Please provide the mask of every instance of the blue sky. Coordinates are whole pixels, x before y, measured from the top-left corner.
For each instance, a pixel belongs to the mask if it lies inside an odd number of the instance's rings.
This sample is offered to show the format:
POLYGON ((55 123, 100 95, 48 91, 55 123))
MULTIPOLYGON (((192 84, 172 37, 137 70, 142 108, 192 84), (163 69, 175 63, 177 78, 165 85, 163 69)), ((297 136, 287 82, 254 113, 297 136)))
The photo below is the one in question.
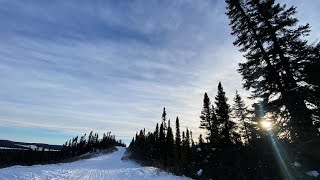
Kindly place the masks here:
MULTIPOLYGON (((189 127, 198 135, 199 117, 202 105, 203 92, 208 92, 212 100, 215 96, 218 82, 222 81, 230 103, 237 89, 244 97, 250 94, 242 90, 241 77, 236 71, 238 63, 244 60, 232 43, 235 38, 230 35, 231 31, 225 14, 224 1, 208 0, 195 2, 190 0, 139 1, 93 0, 88 1, 68 0, 46 1, 34 0, 27 1, 1 0, 0 6, 0 113, 0 139, 4 139, 61 144, 69 138, 94 130, 100 133, 110 131, 126 141, 131 138, 141 127, 151 131, 160 120, 163 106, 167 108, 168 117, 174 120, 176 116, 180 117, 182 128, 189 127)), ((310 41, 317 41, 320 27, 319 18, 320 2, 311 0, 284 0, 290 4, 297 5, 301 22, 309 22, 312 27, 310 41)))

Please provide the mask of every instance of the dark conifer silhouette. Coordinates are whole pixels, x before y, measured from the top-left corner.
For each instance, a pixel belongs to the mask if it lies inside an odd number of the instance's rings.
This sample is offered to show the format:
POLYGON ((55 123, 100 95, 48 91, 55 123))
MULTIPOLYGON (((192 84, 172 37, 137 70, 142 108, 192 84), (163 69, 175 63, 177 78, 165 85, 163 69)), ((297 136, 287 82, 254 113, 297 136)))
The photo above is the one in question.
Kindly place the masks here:
POLYGON ((238 135, 235 131, 235 124, 230 118, 230 114, 231 112, 229 104, 227 104, 227 98, 225 95, 225 93, 221 84, 221 82, 219 82, 218 87, 218 93, 216 97, 215 98, 216 109, 215 110, 218 122, 219 122, 221 130, 220 131, 220 135, 222 139, 221 142, 225 145, 229 145, 233 144, 238 143, 239 139, 238 135))
POLYGON ((181 160, 181 140, 180 125, 179 119, 177 116, 176 121, 176 134, 175 138, 176 152, 176 160, 179 161, 181 160))
POLYGON ((169 119, 168 123, 166 139, 166 141, 165 145, 167 153, 166 152, 168 162, 168 166, 170 167, 173 166, 174 162, 175 151, 174 142, 174 137, 172 129, 170 124, 170 120, 169 119))
MULTIPOLYGON (((232 112, 221 83, 218 84, 218 92, 215 98, 215 105, 211 104, 209 96, 205 92, 200 118, 200 128, 205 132, 204 136, 200 135, 197 142, 193 142, 192 133, 188 128, 180 133, 180 119, 176 118, 176 135, 174 139, 170 123, 166 126, 166 112, 164 108, 159 134, 148 133, 145 137, 138 137, 129 147, 133 159, 137 159, 137 154, 150 157, 147 162, 143 157, 139 159, 141 163, 156 166, 177 174, 182 174, 197 179, 289 179, 293 177, 281 172, 282 168, 278 158, 281 151, 286 152, 286 156, 281 157, 281 163, 286 165, 287 172, 295 168, 289 165, 295 158, 302 158, 301 142, 308 141, 313 143, 317 141, 318 128, 320 127, 319 113, 320 100, 319 73, 317 69, 320 63, 320 43, 311 45, 301 37, 308 35, 310 25, 297 26, 298 20, 294 17, 296 13, 296 8, 283 6, 272 0, 226 0, 227 12, 232 29, 232 33, 236 38, 234 45, 240 47, 240 51, 245 53, 246 62, 239 64, 239 70, 244 80, 244 88, 252 91, 252 98, 257 101, 251 107, 247 106, 241 96, 236 92, 232 112), (153 147, 159 145, 159 158, 151 155, 141 147, 153 147), (271 131, 261 125, 266 121, 266 116, 273 120, 274 126, 271 131), (148 139, 154 137, 155 142, 151 144, 146 141, 142 145, 139 139, 148 139), (174 156, 169 155, 173 152, 174 156)), ((293 175, 299 179, 306 179, 305 173, 294 171, 293 175)))
POLYGON ((166 111, 164 106, 162 116, 162 122, 164 130, 165 132, 167 129, 167 121, 166 123, 167 119, 166 114, 167 116, 166 111))
POLYGON ((252 124, 249 119, 249 112, 246 106, 239 93, 236 91, 234 99, 233 112, 234 116, 239 122, 238 121, 238 126, 241 136, 242 136, 242 140, 249 144, 250 144, 251 128, 252 124))
POLYGON ((308 94, 314 94, 314 90, 309 86, 305 86, 304 81, 309 76, 302 71, 306 65, 314 62, 318 46, 309 45, 306 40, 301 39, 303 36, 307 36, 309 31, 309 25, 297 26, 298 21, 294 16, 296 13, 296 7, 291 7, 287 8, 285 5, 281 5, 273 0, 268 0, 264 1, 258 0, 250 0, 246 1, 236 0, 226 0, 227 6, 227 14, 230 20, 230 24, 232 28, 232 34, 236 36, 238 40, 234 41, 234 45, 239 46, 241 51, 246 52, 245 56, 248 62, 238 64, 240 65, 239 71, 245 81, 244 86, 247 90, 253 88, 253 98, 262 98, 269 112, 277 113, 281 112, 281 116, 286 119, 288 125, 283 127, 282 131, 289 130, 292 140, 306 140, 315 136, 318 132, 313 124, 312 111, 306 106, 305 101, 315 104, 316 102, 308 98, 308 94))
POLYGON ((207 135, 206 139, 212 143, 217 143, 218 133, 218 122, 215 114, 213 105, 211 105, 211 103, 210 99, 207 94, 206 92, 204 95, 203 104, 203 108, 201 112, 200 121, 200 128, 205 129, 206 129, 207 133, 207 135))

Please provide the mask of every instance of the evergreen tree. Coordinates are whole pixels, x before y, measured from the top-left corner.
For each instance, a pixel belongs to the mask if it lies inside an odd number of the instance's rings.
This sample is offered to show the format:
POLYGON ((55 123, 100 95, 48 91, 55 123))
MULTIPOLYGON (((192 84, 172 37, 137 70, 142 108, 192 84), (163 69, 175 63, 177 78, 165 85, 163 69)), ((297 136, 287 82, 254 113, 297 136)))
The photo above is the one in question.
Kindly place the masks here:
POLYGON ((166 135, 165 135, 163 122, 160 126, 160 128, 159 132, 160 130, 159 135, 159 142, 164 144, 166 135))
POLYGON ((159 139, 159 126, 157 122, 156 127, 154 134, 155 140, 156 141, 160 140, 159 139))
POLYGON ((222 143, 229 145, 233 143, 237 142, 236 135, 235 130, 234 132, 235 123, 232 121, 231 120, 229 115, 231 111, 230 108, 230 107, 227 103, 227 98, 225 95, 225 93, 221 84, 221 82, 219 82, 218 87, 218 93, 215 99, 216 109, 216 114, 218 122, 221 124, 221 133, 222 143))
POLYGON ((309 90, 313 91, 307 94, 308 98, 308 102, 310 102, 313 106, 312 111, 314 119, 314 124, 317 129, 320 129, 320 77, 320 70, 319 72, 320 66, 320 43, 319 43, 312 49, 313 53, 309 53, 312 55, 312 60, 307 64, 305 68, 301 70, 306 76, 305 80, 309 85, 310 83, 309 90))
POLYGON ((182 144, 183 148, 185 146, 186 136, 185 138, 185 133, 186 132, 182 131, 182 144))
POLYGON ((218 127, 217 123, 218 123, 215 112, 214 113, 214 108, 211 104, 210 98, 208 96, 206 92, 204 95, 203 104, 203 108, 201 112, 200 119, 200 128, 202 129, 206 129, 207 133, 207 135, 206 139, 210 142, 212 143, 217 142, 218 134, 218 127))
POLYGON ((190 174, 190 164, 191 166, 190 161, 191 158, 190 151, 191 153, 190 148, 190 138, 189 129, 187 128, 185 133, 183 130, 182 135, 182 164, 183 170, 187 176, 188 175, 190 174))
POLYGON ((162 163, 165 163, 166 159, 166 145, 165 147, 166 143, 165 145, 166 140, 166 136, 164 130, 164 126, 162 122, 160 126, 159 139, 159 145, 160 153, 160 157, 164 162, 162 163))
POLYGON ((154 134, 154 157, 157 161, 160 157, 159 155, 160 153, 160 135, 159 126, 157 122, 156 127, 154 134))
POLYGON ((250 143, 250 137, 249 124, 248 111, 246 106, 239 93, 236 91, 234 99, 233 112, 234 115, 241 124, 240 128, 240 132, 243 137, 243 139, 246 141, 244 142, 250 143))
POLYGON ((190 131, 190 139, 191 147, 194 147, 195 145, 193 138, 193 134, 191 130, 190 131))
POLYGON ((248 0, 244 1, 240 0, 226 0, 227 6, 227 14, 229 17, 233 35, 237 36, 237 40, 233 44, 242 48, 239 51, 246 52, 245 56, 248 62, 240 63, 239 71, 242 75, 245 81, 244 86, 247 89, 253 89, 253 98, 262 98, 266 103, 267 110, 271 112, 286 114, 288 129, 291 133, 291 139, 307 139, 316 135, 318 132, 312 123, 311 112, 306 106, 305 101, 308 100, 307 95, 312 93, 310 89, 304 83, 307 76, 301 69, 314 61, 312 54, 315 47, 308 45, 306 40, 302 40, 302 37, 308 35, 309 29, 309 25, 296 27, 298 20, 293 16, 297 13, 295 7, 286 8, 286 6, 281 5, 273 0, 248 0))
POLYGON ((319 90, 320 86, 320 78, 319 80, 320 72, 319 73, 320 66, 320 43, 316 44, 312 49, 312 53, 309 53, 311 61, 306 64, 305 68, 301 70, 302 72, 302 73, 306 74, 306 78, 305 81, 309 84, 310 84, 313 89, 318 90, 319 90))
POLYGON ((129 147, 132 147, 133 146, 135 141, 133 136, 131 143, 130 141, 129 147))
POLYGON ((176 119, 176 131, 175 142, 177 154, 177 160, 179 161, 181 158, 181 139, 180 128, 180 124, 178 116, 176 119))
POLYGON ((164 130, 165 132, 167 130, 167 126, 166 122, 167 118, 166 119, 167 112, 166 114, 165 106, 163 109, 162 118, 162 122, 164 130))
POLYGON ((173 165, 174 157, 174 138, 172 130, 170 123, 170 119, 168 122, 167 134, 166 139, 166 148, 168 159, 169 166, 172 166, 173 165))
POLYGON ((188 127, 186 130, 186 134, 184 143, 184 147, 188 149, 190 148, 190 133, 188 127))
POLYGON ((220 137, 219 130, 220 125, 218 120, 217 117, 215 110, 214 105, 211 105, 211 114, 213 134, 211 136, 211 140, 213 145, 215 142, 216 146, 215 144, 216 147, 219 145, 221 137, 220 139, 219 135, 220 137))

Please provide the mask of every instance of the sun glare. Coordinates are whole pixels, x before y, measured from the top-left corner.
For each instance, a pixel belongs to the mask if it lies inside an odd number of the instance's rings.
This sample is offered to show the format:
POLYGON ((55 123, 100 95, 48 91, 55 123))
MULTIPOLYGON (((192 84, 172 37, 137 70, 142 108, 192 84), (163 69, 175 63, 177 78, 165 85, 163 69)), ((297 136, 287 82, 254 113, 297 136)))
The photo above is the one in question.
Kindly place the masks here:
POLYGON ((272 129, 272 122, 267 120, 263 120, 262 122, 261 120, 261 127, 265 129, 265 130, 269 130, 268 131, 272 129))

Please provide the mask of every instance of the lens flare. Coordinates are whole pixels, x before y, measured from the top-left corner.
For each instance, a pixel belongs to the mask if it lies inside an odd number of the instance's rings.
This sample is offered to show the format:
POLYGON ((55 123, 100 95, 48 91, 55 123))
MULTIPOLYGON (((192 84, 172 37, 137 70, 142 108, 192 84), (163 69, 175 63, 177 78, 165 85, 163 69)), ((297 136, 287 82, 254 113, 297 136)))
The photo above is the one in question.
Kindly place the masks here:
POLYGON ((261 127, 266 130, 268 130, 268 131, 272 129, 272 122, 267 120, 264 120, 259 123, 261 123, 261 127))

